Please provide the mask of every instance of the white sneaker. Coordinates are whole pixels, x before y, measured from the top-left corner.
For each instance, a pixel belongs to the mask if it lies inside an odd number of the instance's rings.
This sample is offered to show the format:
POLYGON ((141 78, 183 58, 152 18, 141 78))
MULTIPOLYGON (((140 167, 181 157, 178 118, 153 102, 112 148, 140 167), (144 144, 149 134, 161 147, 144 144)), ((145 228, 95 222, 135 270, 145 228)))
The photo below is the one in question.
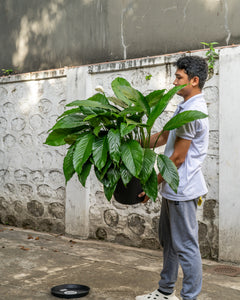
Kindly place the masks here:
POLYGON ((180 299, 175 296, 175 291, 170 295, 168 295, 168 296, 161 293, 157 290, 154 291, 154 292, 144 295, 138 296, 134 299, 139 300, 178 300, 180 299))

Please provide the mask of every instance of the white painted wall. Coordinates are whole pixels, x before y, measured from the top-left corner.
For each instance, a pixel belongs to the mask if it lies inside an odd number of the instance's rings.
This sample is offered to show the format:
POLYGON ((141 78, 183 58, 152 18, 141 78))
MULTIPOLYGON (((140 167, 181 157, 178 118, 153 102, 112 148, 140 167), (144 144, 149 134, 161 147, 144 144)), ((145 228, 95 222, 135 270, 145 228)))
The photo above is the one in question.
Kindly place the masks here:
POLYGON ((239 90, 240 70, 240 47, 235 48, 227 48, 221 50, 220 61, 219 97, 219 129, 220 133, 219 138, 219 153, 220 157, 219 164, 219 258, 223 260, 240 261, 240 201, 239 197, 240 191, 240 136, 239 132, 240 116, 240 94, 239 90))

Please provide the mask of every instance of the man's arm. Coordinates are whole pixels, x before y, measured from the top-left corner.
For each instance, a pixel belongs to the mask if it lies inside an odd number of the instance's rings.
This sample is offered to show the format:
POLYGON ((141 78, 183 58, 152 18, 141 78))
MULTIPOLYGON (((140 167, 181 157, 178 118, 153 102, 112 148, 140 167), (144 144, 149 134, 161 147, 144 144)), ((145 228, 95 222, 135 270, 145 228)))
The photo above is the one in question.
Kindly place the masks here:
MULTIPOLYGON (((171 157, 170 158, 176 166, 178 168, 180 167, 183 162, 184 162, 191 144, 191 140, 184 139, 177 136, 174 147, 174 151, 171 157)), ((158 174, 158 184, 160 184, 163 180, 161 174, 158 174)))
MULTIPOLYGON (((179 168, 183 162, 184 162, 191 144, 191 140, 184 139, 177 136, 174 147, 174 151, 171 157, 169 158, 173 161, 177 168, 179 168)), ((164 181, 164 180, 161 174, 159 172, 158 177, 158 184, 159 184, 164 181)), ((148 195, 147 197, 146 195, 145 198, 143 202, 141 203, 146 203, 149 199, 148 195)), ((140 194, 139 197, 144 196, 145 193, 144 192, 140 194)))
POLYGON ((150 137, 150 143, 149 147, 152 148, 158 147, 166 144, 169 134, 169 131, 162 131, 160 132, 159 132, 155 134, 150 137))

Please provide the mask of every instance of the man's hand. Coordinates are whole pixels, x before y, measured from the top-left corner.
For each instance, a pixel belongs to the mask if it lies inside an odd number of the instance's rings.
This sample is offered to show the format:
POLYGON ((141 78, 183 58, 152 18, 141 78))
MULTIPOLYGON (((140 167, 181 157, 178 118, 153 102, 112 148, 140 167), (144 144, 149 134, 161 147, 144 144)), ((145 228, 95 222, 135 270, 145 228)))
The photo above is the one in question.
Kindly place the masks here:
POLYGON ((140 203, 144 203, 143 204, 145 203, 150 199, 146 194, 144 191, 142 192, 137 196, 140 198, 144 196, 145 196, 144 200, 140 203))

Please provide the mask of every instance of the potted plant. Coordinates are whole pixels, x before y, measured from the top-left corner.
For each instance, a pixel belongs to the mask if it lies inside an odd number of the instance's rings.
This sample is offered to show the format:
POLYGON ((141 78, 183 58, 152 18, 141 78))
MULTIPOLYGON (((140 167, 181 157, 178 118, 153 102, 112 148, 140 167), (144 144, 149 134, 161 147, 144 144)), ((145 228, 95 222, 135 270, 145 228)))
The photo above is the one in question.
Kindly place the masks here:
MULTIPOLYGON (((63 163, 64 175, 67 183, 76 171, 80 182, 84 187, 92 166, 97 178, 103 185, 106 198, 110 200, 115 191, 115 196, 118 201, 118 196, 122 194, 122 185, 125 189, 130 186, 135 187, 140 181, 139 189, 144 191, 152 200, 156 200, 158 191, 157 174, 154 167, 156 160, 158 170, 173 190, 177 192, 179 181, 177 168, 169 158, 162 154, 157 155, 149 146, 151 133, 154 123, 163 112, 172 98, 184 86, 177 86, 168 91, 164 90, 156 90, 145 96, 139 91, 132 87, 128 81, 118 76, 111 84, 115 97, 107 97, 102 89, 98 89, 99 92, 86 100, 77 100, 65 105, 70 109, 65 111, 57 120, 56 124, 51 129, 45 143, 52 146, 70 145, 63 163)), ((207 117, 204 113, 197 111, 185 111, 177 115, 165 124, 163 131, 174 129, 194 120, 207 117)), ((133 196, 122 202, 126 204, 133 204, 140 201, 137 196, 133 196)), ((125 197, 131 193, 127 189, 125 197)))

